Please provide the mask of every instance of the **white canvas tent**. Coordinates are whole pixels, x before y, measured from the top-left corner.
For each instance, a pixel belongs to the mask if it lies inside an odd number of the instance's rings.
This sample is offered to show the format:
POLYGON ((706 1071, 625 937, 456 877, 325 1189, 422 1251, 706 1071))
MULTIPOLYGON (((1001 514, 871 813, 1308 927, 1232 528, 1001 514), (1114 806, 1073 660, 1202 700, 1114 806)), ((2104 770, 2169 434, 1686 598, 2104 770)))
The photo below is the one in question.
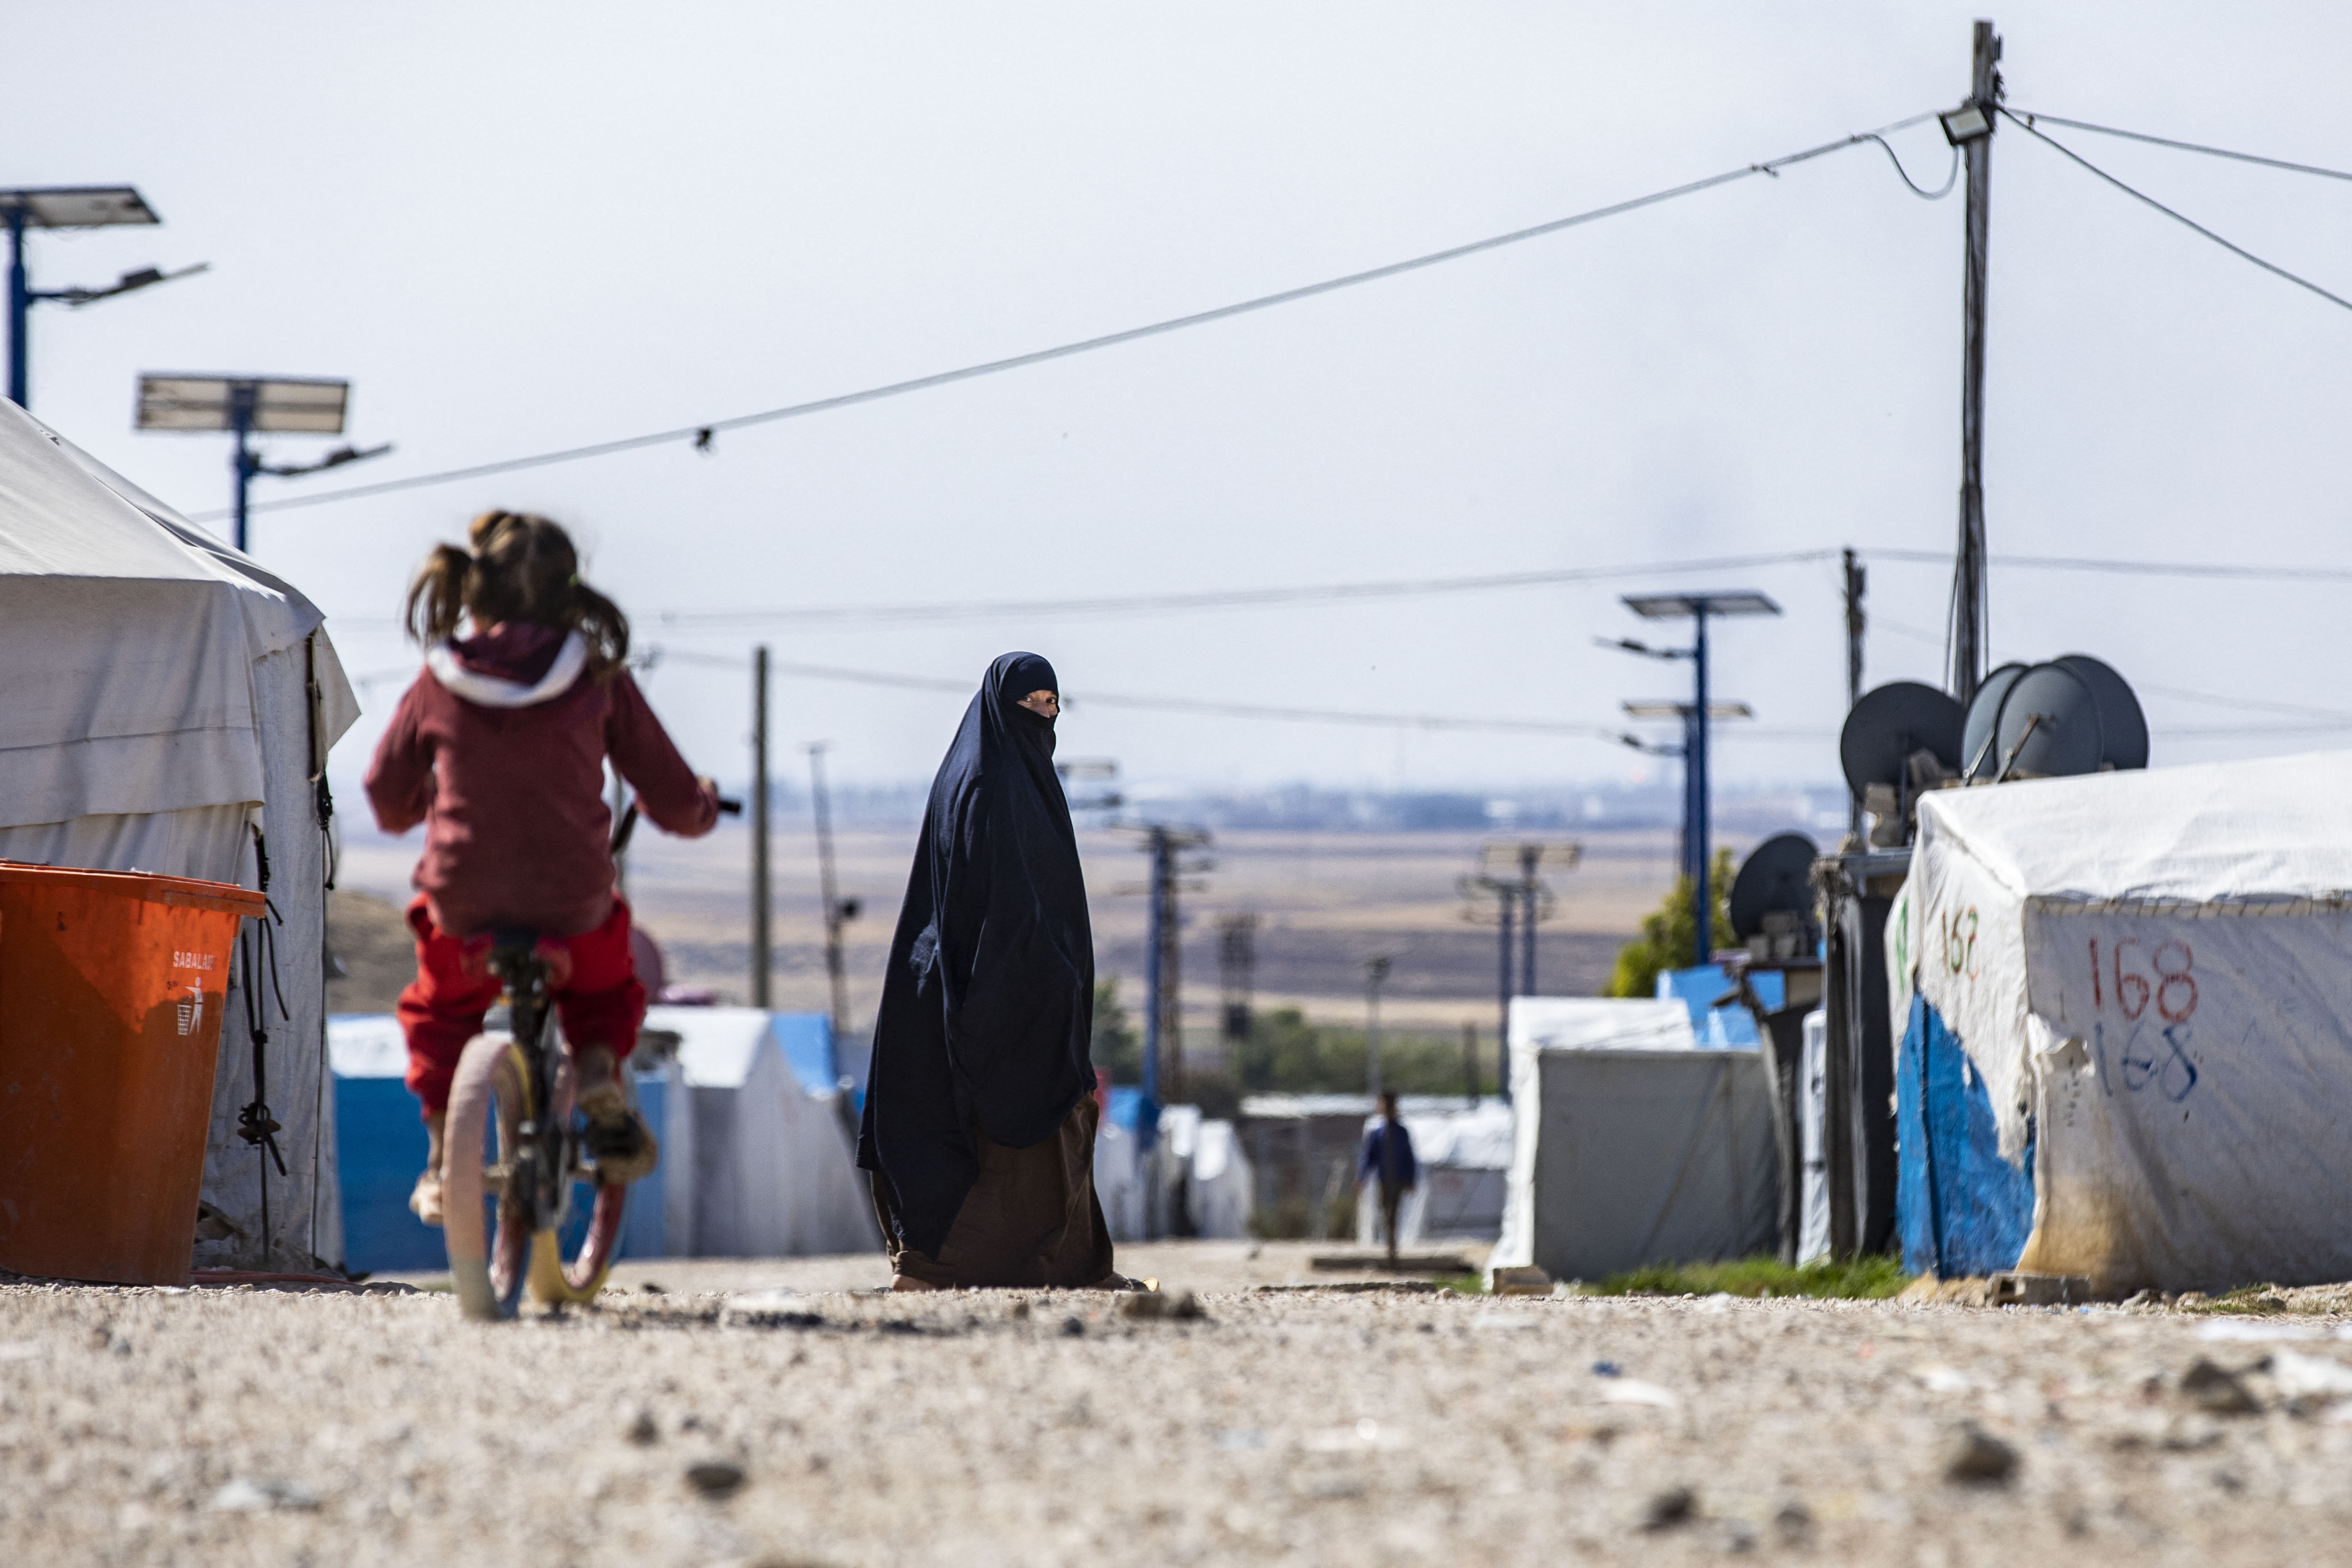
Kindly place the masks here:
MULTIPOLYGON (((1450 1097, 1406 1096, 1400 1099, 1399 1112, 1411 1139, 1420 1171, 1419 1183, 1400 1205, 1397 1228, 1400 1247, 1415 1247, 1430 1242, 1492 1242, 1498 1237, 1514 1147, 1516 1121, 1511 1106, 1496 1098, 1470 1106, 1450 1097)), ((1375 1195, 1366 1194, 1358 1200, 1357 1243, 1368 1247, 1384 1243, 1375 1195)), ((1376 1112, 1364 1118, 1365 1133, 1381 1121, 1376 1112)))
POLYGON ((666 1243, 677 1256, 784 1257, 876 1251, 881 1247, 868 1185, 840 1121, 838 1089, 806 1087, 793 1070, 778 1031, 780 1016, 751 1008, 657 1006, 649 1010, 645 1027, 678 1036, 677 1061, 687 1091, 665 1118, 666 1243), (680 1115, 690 1115, 690 1128, 679 1126, 680 1115))
POLYGON ((2107 1289, 2352 1279, 2352 752, 2028 782, 1924 796, 1911 874, 1886 927, 1895 1032, 1927 1074, 1897 1082, 1906 1127, 1902 1216, 1907 1247, 1940 1248, 1946 1273, 2013 1265, 1969 1251, 1983 1231, 2000 1232, 2019 1269, 2089 1276, 2107 1289), (1947 1030, 1962 1059, 1939 1079, 1932 1050, 1947 1030), (1990 1194, 2021 1213, 2003 1226, 1990 1194))
POLYGON ((1707 1260, 1769 1249, 1776 1239, 1779 1194, 1769 1091, 1759 1051, 1697 1048, 1688 1009, 1679 1001, 1522 998, 1512 1002, 1508 1029, 1516 1129, 1502 1230, 1488 1268, 1534 1264, 1556 1278, 1592 1279, 1653 1262, 1707 1260))
MULTIPOLYGON (((289 1173, 268 1174, 269 1240, 262 1240, 263 1155, 238 1136, 238 1112, 253 1100, 253 1044, 247 1022, 249 989, 234 974, 216 1073, 195 1258, 196 1267, 299 1268, 340 1256, 331 1110, 326 1089, 323 963, 327 837, 320 785, 327 752, 359 711, 317 609, 297 591, 89 457, 13 404, 0 399, 0 659, 10 690, 0 709, 0 859, 99 869, 140 870, 258 886, 257 830, 268 853, 275 910, 275 981, 256 988, 268 997, 268 1099, 289 1173)), ((250 921, 242 941, 271 970, 250 921)))

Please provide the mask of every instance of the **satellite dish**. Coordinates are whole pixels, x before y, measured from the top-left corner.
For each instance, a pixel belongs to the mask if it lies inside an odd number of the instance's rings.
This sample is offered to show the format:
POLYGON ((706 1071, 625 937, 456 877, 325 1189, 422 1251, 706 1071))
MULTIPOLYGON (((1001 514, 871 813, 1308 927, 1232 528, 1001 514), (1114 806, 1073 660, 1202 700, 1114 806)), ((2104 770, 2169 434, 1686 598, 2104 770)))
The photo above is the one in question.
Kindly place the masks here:
POLYGON ((1987 674, 1967 710, 1962 741, 1961 772, 1971 780, 1980 776, 1989 781, 1999 770, 2000 763, 1990 744, 1998 724, 2000 704, 2010 689, 2029 667, 2013 661, 2003 665, 1987 674))
POLYGON ((2000 704, 1992 752, 1979 769, 1979 779, 2066 776, 2097 772, 2105 752, 2097 698, 2089 683, 2069 668, 2054 663, 2032 666, 2011 684, 2000 704))
POLYGON ((1844 774, 1854 795, 1861 795, 1871 784, 1899 785, 1905 783, 1905 764, 1911 755, 1924 748, 1933 753, 1949 773, 1958 772, 1965 715, 1958 702, 1942 690, 1916 682, 1897 680, 1864 694, 1852 707, 1840 735, 1840 755, 1844 774))
POLYGON ((1767 913, 1782 912, 1797 914, 1810 931, 1813 924, 1814 900, 1810 877, 1820 850, 1811 839, 1798 833, 1784 833, 1765 840, 1748 856, 1738 870, 1727 897, 1727 914, 1734 934, 1743 942, 1763 931, 1767 913))
POLYGON ((2144 714, 2128 683, 2108 665, 2092 656, 2069 653, 2053 661, 2082 679, 2096 699, 2104 739, 2103 763, 2116 770, 2146 768, 2149 753, 2149 735, 2144 714))

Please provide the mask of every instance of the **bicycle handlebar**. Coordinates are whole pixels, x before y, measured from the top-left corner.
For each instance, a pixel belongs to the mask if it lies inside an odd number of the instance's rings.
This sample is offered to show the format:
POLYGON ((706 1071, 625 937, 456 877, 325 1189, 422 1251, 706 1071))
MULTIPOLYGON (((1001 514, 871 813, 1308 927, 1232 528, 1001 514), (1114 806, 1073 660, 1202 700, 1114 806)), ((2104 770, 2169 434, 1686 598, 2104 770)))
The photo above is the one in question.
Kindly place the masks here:
MULTIPOLYGON (((611 840, 609 854, 619 856, 627 847, 640 816, 638 804, 634 796, 625 809, 611 840)), ((740 816, 744 808, 742 800, 720 796, 717 802, 720 814, 728 816, 740 816)))

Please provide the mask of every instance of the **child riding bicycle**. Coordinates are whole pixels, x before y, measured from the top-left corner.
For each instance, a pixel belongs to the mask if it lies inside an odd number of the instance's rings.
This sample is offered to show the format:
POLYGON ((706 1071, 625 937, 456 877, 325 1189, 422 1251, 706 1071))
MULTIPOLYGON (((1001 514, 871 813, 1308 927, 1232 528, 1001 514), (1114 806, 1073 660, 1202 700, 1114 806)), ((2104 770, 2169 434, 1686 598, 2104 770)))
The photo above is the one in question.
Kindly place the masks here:
POLYGON ((501 988, 488 963, 493 932, 525 928, 540 934, 600 1182, 632 1182, 654 1170, 658 1146, 630 1106, 618 1072, 635 1043, 648 998, 634 969, 629 905, 617 896, 604 784, 605 760, 634 787, 644 815, 667 832, 691 838, 709 832, 720 810, 716 784, 692 774, 625 667, 630 630, 621 609, 579 579, 576 550, 563 529, 544 518, 494 510, 473 520, 469 549, 438 545, 415 577, 407 597, 407 629, 426 649, 425 668, 400 700, 364 782, 379 826, 394 835, 427 824, 407 920, 417 939, 418 973, 396 1007, 410 1057, 406 1083, 421 1102, 430 1145, 410 1206, 426 1225, 441 1224, 445 1118, 453 1074, 501 988))

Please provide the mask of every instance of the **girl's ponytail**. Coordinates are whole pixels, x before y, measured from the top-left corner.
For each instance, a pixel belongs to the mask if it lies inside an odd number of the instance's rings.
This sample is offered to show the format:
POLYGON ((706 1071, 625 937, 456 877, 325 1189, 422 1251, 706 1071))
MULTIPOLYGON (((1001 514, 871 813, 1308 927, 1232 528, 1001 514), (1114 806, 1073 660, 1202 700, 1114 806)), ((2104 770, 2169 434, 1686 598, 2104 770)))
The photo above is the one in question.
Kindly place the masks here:
POLYGON ((542 517, 496 510, 477 516, 468 528, 471 551, 446 544, 436 547, 419 572, 410 590, 406 620, 410 632, 419 642, 435 643, 454 637, 461 619, 470 619, 478 628, 503 622, 523 622, 580 632, 588 645, 587 672, 593 680, 607 681, 625 667, 630 637, 627 617, 614 602, 579 579, 576 549, 562 527, 542 517))
POLYGON ((625 667, 630 637, 629 623, 625 613, 613 601, 575 576, 570 581, 571 609, 564 618, 569 628, 582 633, 588 645, 588 672, 593 679, 605 680, 625 667))
POLYGON ((407 598, 404 622, 413 638, 429 646, 453 636, 467 608, 468 579, 475 563, 467 551, 444 543, 436 547, 414 579, 407 598))

